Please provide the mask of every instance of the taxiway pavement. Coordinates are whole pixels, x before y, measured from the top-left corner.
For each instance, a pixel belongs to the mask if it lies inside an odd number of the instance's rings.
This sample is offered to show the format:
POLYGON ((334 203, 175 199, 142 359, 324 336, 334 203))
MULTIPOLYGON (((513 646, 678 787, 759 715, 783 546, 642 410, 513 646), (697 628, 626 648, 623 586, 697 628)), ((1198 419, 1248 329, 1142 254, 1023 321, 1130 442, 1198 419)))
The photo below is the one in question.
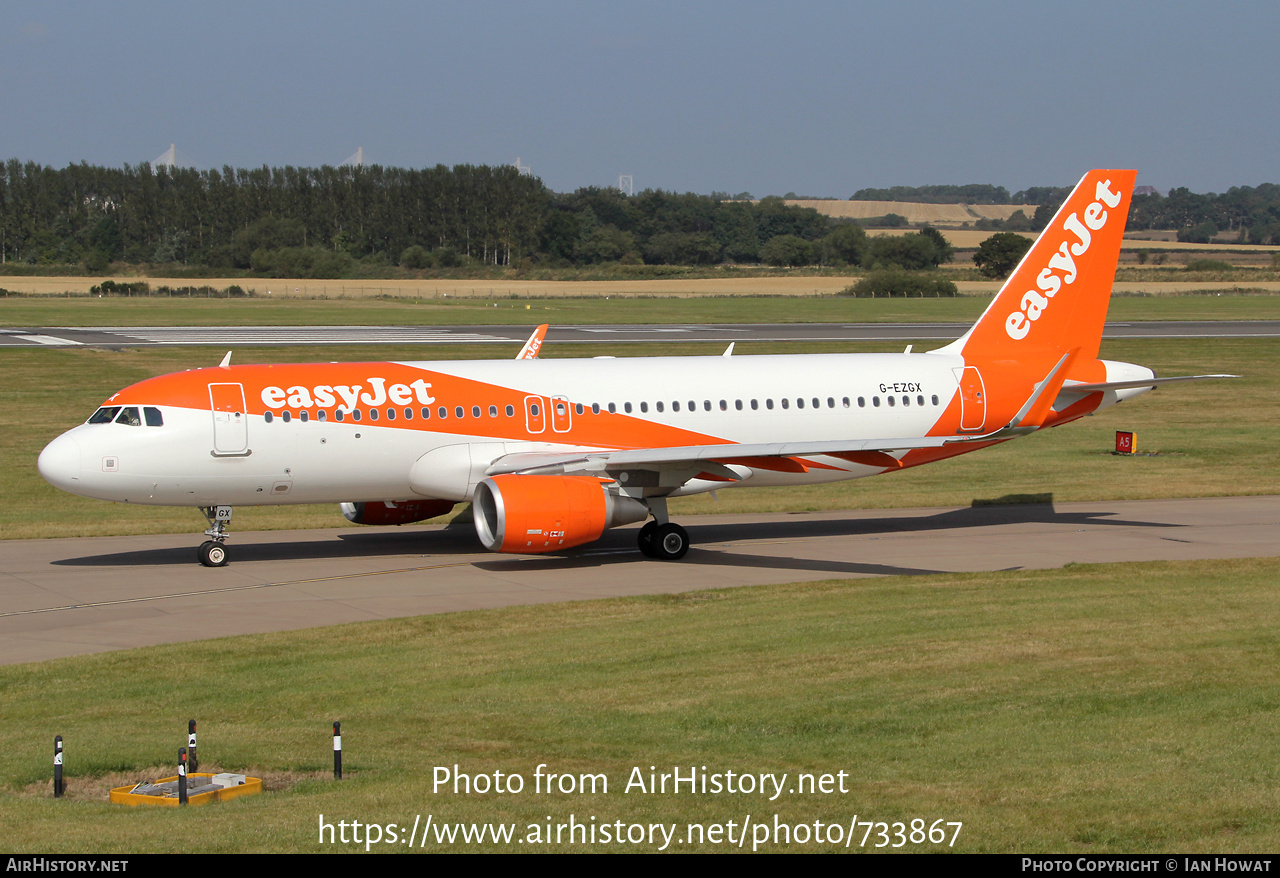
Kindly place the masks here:
POLYGON ((10 664, 148 645, 369 620, 525 604, 779 583, 878 576, 1059 567, 1068 563, 1212 559, 1280 555, 1280 496, 1164 500, 685 517, 693 548, 682 562, 647 561, 635 547, 635 526, 610 531, 596 544, 561 554, 542 556, 495 555, 482 550, 470 526, 337 529, 232 534, 229 567, 212 569, 196 564, 197 534, 0 542, 0 663, 10 664))

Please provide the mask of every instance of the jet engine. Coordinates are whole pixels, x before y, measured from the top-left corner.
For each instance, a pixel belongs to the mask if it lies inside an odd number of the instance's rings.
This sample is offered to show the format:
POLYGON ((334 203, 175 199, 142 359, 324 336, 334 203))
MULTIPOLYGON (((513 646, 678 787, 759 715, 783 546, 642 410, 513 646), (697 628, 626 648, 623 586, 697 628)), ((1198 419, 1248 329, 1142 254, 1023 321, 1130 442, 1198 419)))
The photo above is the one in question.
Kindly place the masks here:
POLYGON ((644 520, 650 512, 645 504, 618 492, 615 483, 605 479, 584 476, 512 475, 488 477, 477 485, 473 499, 473 513, 477 534, 486 548, 497 552, 538 553, 555 551, 581 545, 598 539, 606 528, 644 520))
POLYGON ((390 501, 366 503, 362 502, 346 502, 339 505, 344 516, 353 523, 368 525, 401 525, 424 520, 448 513, 455 505, 454 501, 433 499, 394 502, 390 501))

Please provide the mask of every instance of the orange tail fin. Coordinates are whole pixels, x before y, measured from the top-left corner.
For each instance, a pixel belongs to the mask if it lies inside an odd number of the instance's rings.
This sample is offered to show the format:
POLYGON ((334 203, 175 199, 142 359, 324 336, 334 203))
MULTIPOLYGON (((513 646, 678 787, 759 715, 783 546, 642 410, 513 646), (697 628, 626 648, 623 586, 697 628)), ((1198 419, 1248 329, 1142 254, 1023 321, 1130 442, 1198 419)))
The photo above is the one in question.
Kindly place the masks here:
POLYGON ((1052 361, 1066 351, 1079 348, 1078 359, 1091 360, 1097 357, 1136 175, 1134 170, 1094 170, 1086 174, 1026 254, 977 323, 961 338, 941 350, 947 353, 962 353, 966 363, 1052 361))

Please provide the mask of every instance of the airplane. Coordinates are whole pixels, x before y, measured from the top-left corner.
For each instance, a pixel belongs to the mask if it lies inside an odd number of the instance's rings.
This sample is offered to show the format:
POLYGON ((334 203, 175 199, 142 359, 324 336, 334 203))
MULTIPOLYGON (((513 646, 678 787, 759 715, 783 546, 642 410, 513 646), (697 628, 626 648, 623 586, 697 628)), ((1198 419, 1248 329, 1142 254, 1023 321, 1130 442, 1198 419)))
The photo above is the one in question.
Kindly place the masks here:
POLYGON ((222 364, 143 380, 112 395, 83 423, 55 438, 39 455, 38 470, 49 483, 72 494, 119 502, 200 508, 209 523, 197 560, 212 568, 227 564, 227 529, 235 506, 337 502, 349 521, 371 525, 407 524, 439 516, 468 500, 480 542, 495 552, 535 554, 565 550, 597 540, 606 528, 646 521, 638 533, 638 549, 649 558, 678 561, 689 550, 689 534, 668 516, 668 498, 732 487, 811 484, 866 477, 938 461, 1072 421, 1171 382, 1233 376, 1207 375, 1160 378, 1143 366, 1097 358, 1136 171, 1095 169, 1083 177, 976 323, 957 340, 929 352, 733 356, 732 346, 721 356, 641 358, 538 359, 546 326, 539 327, 516 360, 243 365, 222 364))

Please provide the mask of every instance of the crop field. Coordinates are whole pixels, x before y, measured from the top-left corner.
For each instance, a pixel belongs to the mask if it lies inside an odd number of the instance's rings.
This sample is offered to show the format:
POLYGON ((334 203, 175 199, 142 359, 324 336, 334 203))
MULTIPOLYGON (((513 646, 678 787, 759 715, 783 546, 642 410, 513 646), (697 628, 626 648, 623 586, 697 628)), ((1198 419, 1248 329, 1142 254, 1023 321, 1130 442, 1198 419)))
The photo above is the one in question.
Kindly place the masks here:
POLYGON ((1036 205, 979 205, 882 201, 858 201, 829 199, 809 199, 789 200, 788 205, 814 209, 824 215, 839 219, 864 219, 894 214, 905 217, 910 223, 920 223, 958 225, 962 223, 972 223, 980 219, 992 219, 1005 220, 1021 209, 1029 219, 1034 213, 1036 205))

